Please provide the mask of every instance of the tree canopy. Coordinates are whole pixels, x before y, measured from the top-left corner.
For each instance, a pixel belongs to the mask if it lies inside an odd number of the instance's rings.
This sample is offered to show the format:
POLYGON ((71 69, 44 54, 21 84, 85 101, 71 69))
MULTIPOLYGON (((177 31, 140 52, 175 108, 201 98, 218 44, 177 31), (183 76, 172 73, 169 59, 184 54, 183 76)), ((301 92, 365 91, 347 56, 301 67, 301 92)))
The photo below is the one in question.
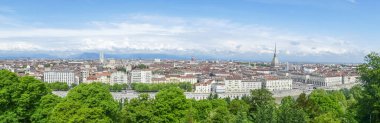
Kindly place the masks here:
POLYGON ((0 113, 1 111, 0 118, 0 122, 30 122, 31 116, 36 109, 39 105, 41 98, 46 95, 51 93, 51 90, 47 88, 45 84, 40 81, 35 79, 36 78, 25 76, 27 77, 19 77, 15 74, 6 70, 0 70, 0 113))

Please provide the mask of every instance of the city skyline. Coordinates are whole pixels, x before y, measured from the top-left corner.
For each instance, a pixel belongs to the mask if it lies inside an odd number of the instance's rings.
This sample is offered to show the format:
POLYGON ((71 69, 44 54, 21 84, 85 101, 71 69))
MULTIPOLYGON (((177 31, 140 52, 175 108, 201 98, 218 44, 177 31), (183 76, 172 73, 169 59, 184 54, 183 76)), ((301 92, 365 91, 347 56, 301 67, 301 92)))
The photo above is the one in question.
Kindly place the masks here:
POLYGON ((104 2, 96 0, 71 2, 59 1, 42 1, 38 3, 33 1, 1 1, 0 12, 0 56, 8 56, 24 54, 31 57, 37 54, 44 54, 63 58, 88 53, 94 53, 105 52, 105 54, 161 54, 185 57, 193 56, 202 58, 221 59, 232 59, 260 61, 271 61, 274 44, 277 43, 279 61, 320 62, 335 62, 354 63, 363 62, 363 57, 371 51, 379 52, 378 30, 376 30, 379 18, 377 5, 380 3, 376 1, 346 0, 321 1, 271 0, 243 0, 233 1, 229 0, 215 1, 175 1, 167 2, 163 1, 145 2, 122 1, 104 2), (329 1, 329 5, 322 4, 329 1))

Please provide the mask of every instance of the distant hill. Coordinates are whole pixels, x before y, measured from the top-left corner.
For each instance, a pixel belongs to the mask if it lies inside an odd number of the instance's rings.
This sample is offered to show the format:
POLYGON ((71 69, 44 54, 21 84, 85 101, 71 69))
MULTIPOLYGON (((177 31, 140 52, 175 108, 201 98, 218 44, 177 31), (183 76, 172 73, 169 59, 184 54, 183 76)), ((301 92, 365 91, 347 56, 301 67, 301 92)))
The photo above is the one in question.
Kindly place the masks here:
POLYGON ((59 57, 47 54, 39 53, 30 53, 24 52, 20 53, 18 52, 8 53, 10 52, 5 53, 1 52, 0 55, 0 59, 13 59, 28 58, 41 58, 52 59, 59 58, 59 57))

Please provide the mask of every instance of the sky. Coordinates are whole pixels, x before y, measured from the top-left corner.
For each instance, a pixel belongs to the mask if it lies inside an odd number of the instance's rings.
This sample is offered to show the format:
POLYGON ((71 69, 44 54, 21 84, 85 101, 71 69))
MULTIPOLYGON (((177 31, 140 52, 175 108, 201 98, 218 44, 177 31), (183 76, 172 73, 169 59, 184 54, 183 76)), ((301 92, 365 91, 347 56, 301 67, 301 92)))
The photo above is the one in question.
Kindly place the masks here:
POLYGON ((194 56, 219 59, 238 59, 256 61, 270 61, 273 55, 274 45, 277 44, 279 60, 283 62, 362 62, 367 53, 380 51, 380 1, 376 0, 132 0, 21 0, 0 0, 0 55, 16 53, 33 53, 46 54, 65 57, 83 53, 94 53, 103 52, 110 54, 128 54, 135 53, 176 55, 189 57, 194 56))

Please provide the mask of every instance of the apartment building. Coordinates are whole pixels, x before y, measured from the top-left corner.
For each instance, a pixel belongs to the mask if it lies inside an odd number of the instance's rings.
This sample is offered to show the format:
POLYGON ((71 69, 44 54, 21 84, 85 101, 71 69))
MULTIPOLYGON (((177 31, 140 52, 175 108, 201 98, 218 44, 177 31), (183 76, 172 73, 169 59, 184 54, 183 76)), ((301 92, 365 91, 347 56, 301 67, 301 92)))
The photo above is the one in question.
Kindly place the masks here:
POLYGON ((263 88, 262 87, 262 82, 255 80, 243 80, 239 77, 227 77, 224 82, 225 84, 225 88, 226 92, 250 92, 250 90, 259 89, 263 88))
POLYGON ((71 71, 47 71, 43 73, 43 79, 44 77, 43 81, 48 83, 59 82, 64 82, 68 84, 70 87, 73 84, 78 84, 75 80, 75 73, 71 71))
POLYGON ((110 77, 110 83, 111 85, 116 84, 126 84, 128 81, 128 77, 127 73, 121 71, 117 71, 117 72, 112 73, 110 77))
POLYGON ((267 89, 271 91, 284 90, 288 90, 292 89, 292 79, 288 78, 283 78, 271 76, 267 76, 269 77, 264 77, 262 80, 263 84, 262 82, 262 87, 267 89))
POLYGON ((152 71, 146 70, 132 70, 131 73, 131 82, 134 83, 152 83, 152 71))

